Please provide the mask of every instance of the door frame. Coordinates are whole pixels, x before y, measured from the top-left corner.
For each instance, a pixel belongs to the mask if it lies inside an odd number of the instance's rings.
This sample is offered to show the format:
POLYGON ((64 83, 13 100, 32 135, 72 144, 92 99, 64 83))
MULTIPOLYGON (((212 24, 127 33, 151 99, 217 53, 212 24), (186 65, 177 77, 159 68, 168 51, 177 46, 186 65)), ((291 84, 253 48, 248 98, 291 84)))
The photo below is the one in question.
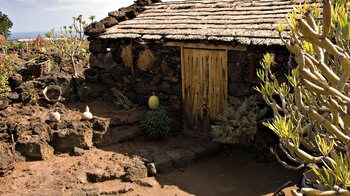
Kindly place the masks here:
MULTIPOLYGON (((228 67, 228 52, 229 50, 238 51, 247 51, 247 46, 242 45, 238 45, 232 46, 234 45, 215 44, 195 43, 174 42, 168 42, 163 45, 167 46, 180 47, 181 51, 181 69, 182 95, 182 101, 184 105, 184 96, 185 92, 184 85, 185 87, 184 80, 184 76, 183 67, 185 62, 184 61, 184 49, 191 49, 218 50, 224 50, 226 55, 227 62, 226 63, 228 67)), ((186 126, 184 126, 185 132, 191 135, 207 137, 209 136, 209 132, 206 130, 202 130, 204 131, 200 133, 197 131, 186 129, 186 126)), ((229 83, 228 85, 227 83, 227 89, 228 87, 229 83)), ((208 130, 210 127, 209 125, 208 130)))

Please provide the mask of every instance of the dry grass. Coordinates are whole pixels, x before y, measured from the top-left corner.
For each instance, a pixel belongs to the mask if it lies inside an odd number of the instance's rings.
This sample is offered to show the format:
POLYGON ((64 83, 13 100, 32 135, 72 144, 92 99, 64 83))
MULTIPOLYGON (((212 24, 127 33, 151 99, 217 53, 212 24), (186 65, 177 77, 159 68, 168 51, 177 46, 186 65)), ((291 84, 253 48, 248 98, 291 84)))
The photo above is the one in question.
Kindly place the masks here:
POLYGON ((125 45, 121 47, 121 51, 122 50, 120 55, 123 62, 125 66, 130 67, 133 65, 133 50, 131 45, 125 46, 125 45))
POLYGON ((6 147, 4 143, 0 142, 0 155, 7 154, 8 153, 8 149, 6 147))
POLYGON ((141 52, 140 53, 137 61, 137 65, 139 69, 144 71, 151 70, 154 66, 155 61, 155 57, 151 50, 147 48, 141 52))
POLYGON ((0 33, 0 44, 4 44, 6 42, 6 38, 2 35, 0 33))

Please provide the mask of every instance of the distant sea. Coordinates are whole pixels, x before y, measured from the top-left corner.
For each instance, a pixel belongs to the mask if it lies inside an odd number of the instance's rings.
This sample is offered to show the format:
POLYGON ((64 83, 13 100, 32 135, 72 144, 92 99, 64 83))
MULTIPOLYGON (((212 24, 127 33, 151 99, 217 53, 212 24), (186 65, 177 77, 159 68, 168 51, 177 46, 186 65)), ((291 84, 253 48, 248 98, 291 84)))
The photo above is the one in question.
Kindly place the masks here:
POLYGON ((38 35, 40 35, 45 38, 46 37, 45 34, 47 32, 11 32, 11 34, 9 38, 8 39, 8 40, 12 40, 27 39, 33 39, 37 38, 38 35))

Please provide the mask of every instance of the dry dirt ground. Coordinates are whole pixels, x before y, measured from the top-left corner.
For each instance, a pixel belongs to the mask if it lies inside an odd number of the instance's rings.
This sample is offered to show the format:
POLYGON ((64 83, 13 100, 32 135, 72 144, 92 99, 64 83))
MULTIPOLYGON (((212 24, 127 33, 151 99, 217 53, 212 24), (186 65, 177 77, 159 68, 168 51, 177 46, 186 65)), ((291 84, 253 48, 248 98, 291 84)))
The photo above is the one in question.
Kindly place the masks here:
POLYGON ((257 163, 249 152, 244 152, 240 149, 233 150, 228 153, 224 153, 208 159, 198 161, 189 167, 173 171, 167 174, 161 174, 156 177, 147 177, 143 179, 135 171, 128 172, 126 168, 137 168, 143 164, 139 157, 128 156, 118 153, 94 148, 85 152, 82 156, 74 157, 64 154, 45 161, 27 162, 16 163, 14 171, 10 174, 0 179, 0 195, 117 195, 121 194, 128 195, 233 195, 262 195, 271 194, 280 186, 289 180, 297 183, 300 174, 285 169, 278 164, 257 163))
MULTIPOLYGON (((49 196, 62 195, 145 195, 222 195, 259 195, 272 194, 276 189, 289 180, 297 183, 300 174, 285 169, 278 164, 257 163, 254 158, 255 154, 250 152, 246 152, 242 149, 234 149, 203 160, 199 160, 190 166, 185 168, 176 169, 166 174, 160 174, 155 177, 147 176, 147 169, 142 158, 132 155, 136 152, 148 148, 153 145, 151 150, 161 151, 173 144, 180 145, 193 144, 194 140, 186 140, 179 137, 174 137, 158 143, 152 143, 137 139, 101 148, 87 146, 86 150, 80 149, 79 156, 73 156, 66 154, 57 154, 47 153, 49 158, 41 161, 19 161, 15 163, 13 172, 0 178, 0 195, 45 195, 49 196)), ((38 125, 43 125, 46 130, 50 130, 47 123, 48 113, 58 109, 62 113, 61 124, 72 121, 80 125, 85 125, 80 120, 83 109, 88 105, 96 117, 109 118, 115 126, 124 126, 125 122, 135 124, 142 113, 132 110, 129 117, 127 112, 121 113, 120 106, 116 106, 110 96, 102 96, 109 90, 105 87, 93 87, 95 96, 87 102, 80 102, 73 98, 56 104, 50 104, 44 101, 41 94, 43 88, 53 79, 60 85, 60 79, 69 84, 69 78, 61 77, 57 74, 51 74, 53 77, 43 78, 39 81, 29 81, 23 86, 24 92, 28 90, 34 90, 31 97, 35 104, 23 104, 19 98, 14 99, 8 108, 1 111, 0 120, 5 120, 10 124, 14 122, 18 130, 11 134, 6 130, 3 141, 10 145, 20 137, 31 137, 35 134, 37 140, 40 135, 40 142, 49 140, 49 132, 34 129, 38 125), (18 135, 14 138, 10 138, 12 134, 18 135)), ((63 146, 69 142, 65 141, 59 144, 63 146)), ((19 86, 24 81, 19 81, 19 86)))

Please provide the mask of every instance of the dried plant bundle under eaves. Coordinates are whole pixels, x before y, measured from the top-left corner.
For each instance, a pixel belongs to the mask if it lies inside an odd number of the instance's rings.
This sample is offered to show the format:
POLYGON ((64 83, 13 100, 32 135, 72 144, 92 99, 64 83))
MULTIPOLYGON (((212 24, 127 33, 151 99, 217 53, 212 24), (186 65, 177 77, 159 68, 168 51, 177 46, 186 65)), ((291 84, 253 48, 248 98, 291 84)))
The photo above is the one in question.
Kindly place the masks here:
POLYGON ((130 67, 133 65, 133 50, 131 45, 125 46, 125 45, 121 47, 121 55, 120 55, 123 62, 125 66, 130 67))
POLYGON ((151 70, 153 68, 155 61, 155 57, 151 50, 147 48, 146 49, 140 52, 137 62, 137 65, 139 69, 144 71, 149 70, 151 70))

